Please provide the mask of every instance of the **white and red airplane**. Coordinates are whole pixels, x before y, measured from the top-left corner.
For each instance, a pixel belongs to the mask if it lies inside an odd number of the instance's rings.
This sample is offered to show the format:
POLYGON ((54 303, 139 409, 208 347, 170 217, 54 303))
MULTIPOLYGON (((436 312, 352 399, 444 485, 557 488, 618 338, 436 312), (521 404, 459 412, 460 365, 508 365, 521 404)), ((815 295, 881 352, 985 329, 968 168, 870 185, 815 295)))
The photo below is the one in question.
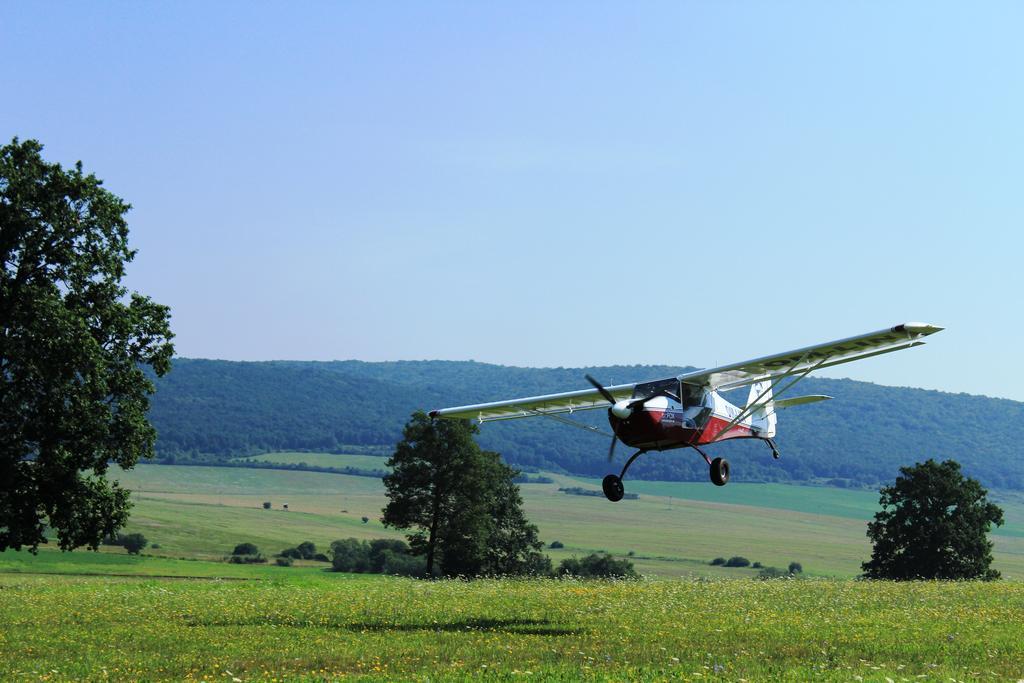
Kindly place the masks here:
POLYGON ((902 324, 874 332, 714 368, 684 373, 667 379, 605 387, 588 374, 586 378, 594 388, 567 392, 434 410, 429 413, 432 418, 475 419, 482 422, 544 416, 599 434, 599 428, 567 418, 568 414, 607 406, 612 439, 608 456, 611 461, 617 440, 638 449, 626 462, 618 475, 608 474, 602 482, 605 495, 611 501, 620 501, 625 493, 622 480, 631 464, 645 452, 691 447, 703 456, 710 469, 710 479, 715 485, 724 486, 729 480, 729 463, 721 457, 711 458, 699 447, 736 438, 761 439, 769 445, 775 458, 780 456, 773 438, 775 436, 778 410, 832 398, 821 394, 779 399, 811 371, 924 344, 923 338, 944 329, 940 327, 916 322, 902 324), (740 408, 722 397, 718 392, 750 385, 746 405, 740 408))

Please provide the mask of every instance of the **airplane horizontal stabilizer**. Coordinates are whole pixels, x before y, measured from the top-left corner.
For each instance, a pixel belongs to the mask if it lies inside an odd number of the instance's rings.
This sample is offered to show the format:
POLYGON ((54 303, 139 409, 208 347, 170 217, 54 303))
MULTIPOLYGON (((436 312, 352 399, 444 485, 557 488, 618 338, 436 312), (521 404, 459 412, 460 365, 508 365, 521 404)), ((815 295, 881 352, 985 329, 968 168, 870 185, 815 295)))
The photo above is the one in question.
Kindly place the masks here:
POLYGON ((775 400, 774 403, 776 410, 779 410, 794 406, 808 404, 832 399, 833 397, 825 395, 809 395, 804 396, 775 400))

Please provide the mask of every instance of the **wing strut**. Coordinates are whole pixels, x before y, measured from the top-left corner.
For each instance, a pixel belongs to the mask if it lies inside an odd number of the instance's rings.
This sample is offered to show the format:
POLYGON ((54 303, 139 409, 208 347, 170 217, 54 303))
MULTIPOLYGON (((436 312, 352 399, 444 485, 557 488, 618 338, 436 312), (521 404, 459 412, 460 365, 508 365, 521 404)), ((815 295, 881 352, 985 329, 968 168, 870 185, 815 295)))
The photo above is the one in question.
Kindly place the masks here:
POLYGON ((558 414, 548 413, 530 409, 524 409, 524 411, 537 416, 547 417, 554 420, 592 433, 597 434, 611 438, 615 438, 613 435, 603 431, 595 426, 585 424, 562 416, 558 414))
MULTIPOLYGON (((752 415, 755 410, 762 405, 761 400, 773 390, 784 378, 789 377, 793 369, 801 364, 806 359, 806 354, 794 363, 788 371, 780 375, 759 395, 751 402, 717 434, 708 444, 714 443, 723 438, 725 434, 744 419, 752 415)), ((772 396, 771 401, 789 390, 810 373, 826 362, 832 356, 824 356, 819 362, 796 375, 794 379, 772 396)))

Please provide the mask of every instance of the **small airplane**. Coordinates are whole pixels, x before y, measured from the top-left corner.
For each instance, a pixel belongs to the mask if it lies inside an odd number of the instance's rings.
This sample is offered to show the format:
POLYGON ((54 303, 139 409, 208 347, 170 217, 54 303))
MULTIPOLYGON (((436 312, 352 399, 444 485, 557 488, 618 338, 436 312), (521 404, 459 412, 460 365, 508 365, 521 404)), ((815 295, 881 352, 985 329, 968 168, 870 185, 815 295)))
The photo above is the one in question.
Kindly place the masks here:
POLYGON ((923 338, 944 328, 914 321, 865 334, 710 369, 696 370, 665 379, 605 387, 589 375, 584 376, 594 388, 567 392, 434 410, 429 413, 431 418, 477 419, 479 423, 539 416, 547 417, 592 432, 603 433, 597 427, 572 420, 565 415, 606 407, 612 432, 608 458, 611 463, 618 440, 638 450, 624 464, 619 474, 608 474, 601 483, 605 496, 614 503, 625 497, 622 480, 633 461, 646 452, 685 448, 695 449, 708 464, 711 482, 722 487, 729 481, 729 462, 721 457, 712 458, 700 447, 731 439, 759 439, 767 443, 776 459, 780 456, 775 440, 778 410, 831 399, 823 395, 779 398, 812 371, 924 344, 923 338), (733 405, 718 392, 750 386, 745 406, 733 405))

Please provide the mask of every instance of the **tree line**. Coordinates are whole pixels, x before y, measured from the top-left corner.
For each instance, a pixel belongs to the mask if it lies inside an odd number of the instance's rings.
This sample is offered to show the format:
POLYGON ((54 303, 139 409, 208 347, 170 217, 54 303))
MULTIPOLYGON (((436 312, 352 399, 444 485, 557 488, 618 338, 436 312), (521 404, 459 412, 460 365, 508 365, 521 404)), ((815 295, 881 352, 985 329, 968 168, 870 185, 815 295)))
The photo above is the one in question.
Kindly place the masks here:
MULTIPOLYGON (((430 361, 385 363, 337 362, 247 362, 174 359, 174 371, 156 381, 151 418, 159 433, 156 449, 161 460, 219 460, 276 450, 340 451, 353 444, 386 448, 398 441, 406 417, 414 410, 466 402, 563 390, 582 385, 585 369, 513 368, 469 362, 430 361)), ((1024 404, 1006 400, 810 377, 803 381, 800 391, 833 395, 836 400, 786 411, 780 424, 781 461, 773 461, 763 444, 733 442, 714 447, 728 456, 736 475, 745 481, 812 482, 844 487, 876 488, 891 479, 893 459, 934 454, 959 460, 967 473, 988 486, 1024 490, 1024 459, 1019 458, 1018 434, 1024 422, 1024 404)), ((544 470, 591 476, 607 475, 604 442, 549 420, 527 420, 484 425, 478 437, 483 448, 501 453, 508 463, 524 471, 544 470)), ((631 476, 643 479, 705 481, 704 461, 690 451, 645 454, 631 469, 631 476)), ((590 368, 590 372, 619 381, 674 375, 684 368, 660 366, 590 368)), ((605 412, 600 410, 577 414, 577 419, 607 428, 605 412)))

